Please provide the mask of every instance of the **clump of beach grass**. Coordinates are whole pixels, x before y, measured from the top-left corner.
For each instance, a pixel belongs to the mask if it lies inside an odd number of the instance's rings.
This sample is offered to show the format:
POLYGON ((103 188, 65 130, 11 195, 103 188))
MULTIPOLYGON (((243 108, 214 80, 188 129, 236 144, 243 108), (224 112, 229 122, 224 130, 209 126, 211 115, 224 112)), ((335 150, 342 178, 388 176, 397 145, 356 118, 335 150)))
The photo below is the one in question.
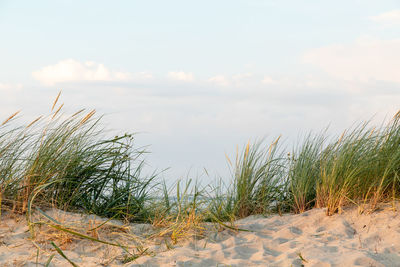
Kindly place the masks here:
POLYGON ((31 214, 33 206, 50 206, 67 210, 80 210, 102 216, 139 221, 147 220, 148 216, 145 204, 149 197, 150 185, 154 179, 154 174, 147 177, 142 175, 144 149, 133 147, 134 135, 130 134, 108 138, 103 135, 104 131, 100 126, 101 117, 96 117, 94 110, 87 113, 81 110, 69 116, 62 113, 63 105, 57 106, 58 96, 54 103, 49 116, 38 118, 26 126, 21 126, 14 128, 8 127, 15 115, 7 119, 0 127, 0 189, 2 203, 11 206, 14 211, 31 214))
POLYGON ((230 185, 221 190, 220 185, 213 189, 214 196, 209 209, 214 218, 223 221, 229 221, 255 214, 265 214, 273 212, 291 211, 297 213, 301 213, 314 207, 326 208, 326 215, 332 215, 337 212, 341 212, 343 206, 351 204, 357 204, 362 212, 369 205, 369 211, 374 211, 382 202, 398 200, 400 190, 400 113, 397 113, 387 124, 379 127, 371 127, 369 122, 365 122, 345 131, 337 138, 328 137, 325 130, 321 133, 307 135, 286 157, 282 147, 278 145, 279 138, 266 148, 262 147, 262 142, 248 143, 240 154, 237 148, 236 159, 234 163, 227 157, 228 164, 231 168, 232 177, 230 185))
POLYGON ((290 193, 293 204, 293 211, 302 212, 315 206, 326 208, 327 215, 332 215, 336 212, 340 212, 342 207, 348 204, 357 204, 363 211, 366 204, 370 204, 370 210, 374 210, 380 202, 397 199, 399 194, 400 146, 400 133, 399 114, 395 115, 393 119, 386 124, 378 128, 369 126, 368 122, 362 123, 351 129, 347 130, 338 138, 331 138, 328 143, 325 134, 315 135, 309 135, 289 161, 289 173, 290 193))
POLYGON ((386 125, 379 129, 373 128, 369 128, 367 123, 363 124, 348 132, 344 132, 340 138, 326 147, 322 154, 321 161, 320 178, 316 190, 316 201, 318 206, 323 207, 327 207, 327 214, 330 215, 340 210, 342 206, 348 203, 362 204, 369 203, 372 210, 375 209, 378 203, 390 199, 394 199, 398 196, 399 190, 399 185, 398 176, 400 168, 400 128, 398 114, 386 125))
POLYGON ((324 141, 324 135, 314 136, 310 133, 293 151, 288 153, 288 160, 287 164, 288 172, 288 182, 289 180, 288 190, 290 191, 291 207, 295 213, 301 213, 314 206, 316 197, 316 185, 319 180, 320 170, 320 159, 324 141))
POLYGON ((249 141, 241 153, 236 149, 236 158, 233 164, 228 155, 227 158, 233 178, 233 182, 228 188, 224 195, 220 191, 216 190, 216 196, 210 208, 215 217, 221 220, 246 217, 253 214, 263 214, 278 210, 280 205, 285 197, 285 189, 287 185, 285 177, 284 158, 279 149, 278 143, 280 136, 267 147, 261 140, 251 145, 249 141))

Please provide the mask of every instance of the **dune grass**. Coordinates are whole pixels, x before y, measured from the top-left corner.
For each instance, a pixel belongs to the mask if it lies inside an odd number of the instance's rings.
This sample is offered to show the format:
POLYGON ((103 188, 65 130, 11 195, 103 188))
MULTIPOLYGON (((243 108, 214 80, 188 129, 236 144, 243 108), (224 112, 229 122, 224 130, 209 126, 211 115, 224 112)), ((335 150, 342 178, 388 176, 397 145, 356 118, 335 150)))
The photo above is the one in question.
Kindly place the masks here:
POLYGON ((100 118, 95 118, 95 110, 85 114, 83 110, 68 117, 61 112, 62 104, 57 110, 55 101, 51 114, 46 117, 40 117, 29 125, 15 128, 6 127, 13 121, 9 120, 0 127, 0 183, 2 203, 11 206, 15 212, 24 213, 31 210, 33 205, 44 206, 50 206, 68 210, 79 210, 103 216, 140 221, 146 221, 148 216, 145 204, 149 197, 150 186, 155 176, 145 177, 140 174, 144 163, 142 156, 145 151, 133 147, 133 135, 127 134, 110 138, 104 137, 103 130, 99 126, 100 118))
POLYGON ((279 137, 269 146, 264 147, 261 140, 252 145, 248 143, 241 153, 237 150, 234 164, 227 156, 233 178, 233 182, 227 189, 225 194, 216 188, 216 196, 210 207, 213 214, 221 220, 241 218, 254 214, 264 214, 278 210, 280 205, 284 202, 285 194, 283 194, 287 185, 284 175, 285 171, 284 158, 280 152, 278 143, 279 137))
POLYGON ((184 214, 195 214, 203 220, 231 221, 251 215, 290 211, 302 212, 314 207, 325 207, 329 216, 339 211, 343 205, 354 203, 363 207, 368 203, 373 210, 381 201, 397 198, 400 188, 400 118, 399 113, 385 125, 374 129, 366 122, 346 131, 338 138, 327 138, 325 131, 320 134, 310 134, 288 153, 279 142, 280 137, 268 145, 261 141, 247 144, 241 151, 237 149, 234 161, 227 157, 231 172, 231 179, 221 179, 219 185, 211 189, 187 183, 182 191, 181 183, 177 183, 174 190, 178 193, 175 198, 170 199, 171 191, 163 187, 157 191, 157 185, 162 185, 155 174, 148 176, 142 175, 144 149, 134 147, 134 135, 127 134, 105 138, 104 129, 100 127, 101 117, 97 117, 94 110, 86 113, 82 110, 68 116, 62 113, 63 105, 58 105, 58 95, 48 117, 39 117, 29 124, 13 126, 18 113, 13 114, 0 125, 0 203, 9 206, 16 212, 24 213, 31 210, 33 206, 51 206, 66 210, 78 210, 103 216, 134 221, 145 221, 160 224, 166 218, 182 220, 184 214))
POLYGON ((321 154, 320 173, 316 190, 316 202, 318 207, 327 207, 327 214, 330 215, 340 210, 343 205, 353 203, 360 205, 369 202, 371 210, 375 209, 378 203, 390 199, 394 199, 398 197, 399 190, 399 183, 398 178, 400 163, 399 157, 400 145, 400 129, 398 114, 386 125, 379 129, 373 128, 369 128, 367 123, 361 125, 357 127, 352 131, 344 132, 340 138, 327 146, 321 154))
POLYGON ((232 171, 232 182, 223 195, 219 190, 211 206, 211 210, 220 220, 226 220, 245 217, 254 214, 264 214, 274 212, 291 211, 298 214, 314 207, 326 208, 326 215, 332 215, 337 212, 341 212, 342 207, 349 204, 355 204, 359 206, 361 211, 374 211, 381 202, 398 199, 400 192, 400 114, 399 112, 388 123, 378 128, 369 126, 369 122, 362 123, 346 131, 338 138, 328 138, 325 131, 319 134, 310 134, 294 149, 285 156, 282 146, 278 145, 279 137, 268 148, 261 142, 257 142, 253 145, 248 144, 240 155, 237 151, 235 164, 228 158, 232 171))
POLYGON ((321 159, 320 159, 325 139, 323 135, 315 136, 309 134, 293 151, 288 153, 288 189, 290 193, 291 206, 294 212, 299 213, 303 212, 315 205, 316 195, 316 187, 319 180, 321 159))

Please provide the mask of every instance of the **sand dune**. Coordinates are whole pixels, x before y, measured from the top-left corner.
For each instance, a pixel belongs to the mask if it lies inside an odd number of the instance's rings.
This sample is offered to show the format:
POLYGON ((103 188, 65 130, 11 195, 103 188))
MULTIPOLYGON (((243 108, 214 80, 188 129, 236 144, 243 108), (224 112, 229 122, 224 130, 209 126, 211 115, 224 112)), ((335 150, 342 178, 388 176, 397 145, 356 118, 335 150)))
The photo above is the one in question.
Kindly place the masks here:
MULTIPOLYGON (((302 214, 294 215, 253 216, 237 221, 236 225, 240 228, 249 231, 215 230, 209 230, 204 238, 191 239, 174 245, 168 249, 165 243, 154 240, 150 241, 141 241, 151 255, 143 256, 124 265, 121 261, 122 249, 86 240, 71 240, 64 245, 60 245, 67 256, 79 266, 304 266, 400 266, 400 220, 399 211, 394 211, 392 206, 388 204, 371 214, 359 214, 356 207, 344 209, 343 213, 328 217, 322 209, 313 209, 302 214)), ((3 216, 0 226, 0 258, 1 266, 36 266, 36 261, 42 264, 46 262, 50 255, 55 254, 50 266, 69 266, 68 262, 59 255, 43 240, 36 240, 41 249, 37 258, 37 249, 31 240, 25 221, 18 217, 3 216)), ((137 225, 131 224, 129 230, 131 234, 155 230, 147 225, 137 225)), ((114 232, 110 231, 108 235, 99 237, 111 240, 114 232)), ((67 213, 71 221, 81 215, 67 213)))

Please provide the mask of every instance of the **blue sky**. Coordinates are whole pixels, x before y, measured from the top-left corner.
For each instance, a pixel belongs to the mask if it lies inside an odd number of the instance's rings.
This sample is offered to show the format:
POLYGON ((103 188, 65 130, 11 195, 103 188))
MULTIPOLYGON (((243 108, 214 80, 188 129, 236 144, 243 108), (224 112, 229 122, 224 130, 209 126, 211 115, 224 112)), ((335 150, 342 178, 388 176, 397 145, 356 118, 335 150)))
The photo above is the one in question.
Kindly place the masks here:
POLYGON ((377 122, 399 110, 400 96, 400 1, 381 0, 313 1, 232 0, 228 1, 2 1, 0 5, 1 58, 0 63, 0 119, 21 108, 25 120, 46 112, 60 89, 63 93, 62 99, 70 110, 85 107, 107 114, 104 123, 117 130, 139 132, 138 143, 151 145, 150 166, 159 169, 171 167, 164 175, 168 180, 182 177, 190 170, 195 177, 205 166, 213 176, 217 173, 226 175, 225 152, 232 155, 235 145, 243 146, 249 139, 282 135, 290 143, 300 135, 312 130, 317 131, 330 124, 330 133, 336 134, 355 122, 372 118, 377 122))

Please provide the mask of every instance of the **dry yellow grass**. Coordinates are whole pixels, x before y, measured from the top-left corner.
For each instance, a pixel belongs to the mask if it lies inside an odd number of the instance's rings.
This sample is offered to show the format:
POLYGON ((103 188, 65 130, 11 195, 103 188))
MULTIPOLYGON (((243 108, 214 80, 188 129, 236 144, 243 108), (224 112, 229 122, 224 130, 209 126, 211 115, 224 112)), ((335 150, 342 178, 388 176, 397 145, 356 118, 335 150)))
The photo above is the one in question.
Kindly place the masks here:
POLYGON ((17 115, 21 112, 19 111, 16 112, 10 116, 4 121, 3 122, 0 126, 3 126, 4 125, 11 120, 17 115))

